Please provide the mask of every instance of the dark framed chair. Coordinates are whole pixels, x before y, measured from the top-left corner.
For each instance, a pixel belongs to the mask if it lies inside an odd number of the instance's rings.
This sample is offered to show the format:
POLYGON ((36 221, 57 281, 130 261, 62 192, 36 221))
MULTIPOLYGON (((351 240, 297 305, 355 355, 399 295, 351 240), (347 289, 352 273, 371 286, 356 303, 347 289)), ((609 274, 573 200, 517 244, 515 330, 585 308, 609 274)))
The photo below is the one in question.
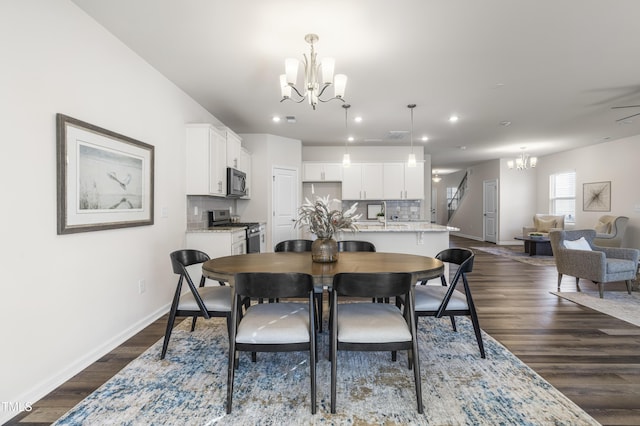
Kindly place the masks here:
POLYGON ((372 242, 357 240, 348 240, 344 241, 337 241, 338 247, 339 252, 375 252, 376 250, 375 246, 372 242))
MULTIPOLYGON (((293 240, 287 240, 279 242, 274 249, 275 252, 311 252, 313 240, 299 239, 295 239, 293 240)), ((316 321, 316 325, 318 332, 322 332, 323 301, 324 288, 320 285, 314 287, 314 291, 316 307, 315 308, 317 316, 316 321)))
POLYGON ((311 252, 311 249, 313 241, 304 239, 295 239, 293 240, 285 240, 277 243, 274 249, 275 252, 311 252))
POLYGON ((427 316, 439 318, 449 316, 452 324, 453 330, 457 331, 455 320, 455 316, 469 316, 471 320, 479 349, 482 358, 486 357, 478 318, 467 278, 467 274, 473 271, 474 254, 471 250, 460 248, 449 248, 438 253, 435 257, 443 262, 452 265, 457 265, 457 269, 449 284, 444 275, 440 276, 442 286, 432 285, 416 285, 415 290, 415 307, 416 323, 418 317, 427 316), (462 291, 456 291, 460 283, 463 287, 462 291))
POLYGON ((165 358, 170 338, 176 318, 181 316, 192 317, 191 332, 195 329, 196 321, 199 316, 208 319, 212 317, 222 317, 226 318, 228 333, 230 328, 232 293, 231 287, 221 282, 216 286, 205 286, 206 278, 202 274, 197 288, 189 272, 190 266, 202 263, 210 259, 208 255, 202 251, 190 249, 183 249, 171 253, 170 257, 173 270, 179 277, 170 310, 160 359, 165 358), (190 291, 182 294, 183 286, 185 280, 190 291))
POLYGON ((412 290, 412 276, 408 273, 341 273, 334 276, 331 294, 330 313, 331 345, 331 412, 336 413, 336 392, 338 351, 389 351, 408 350, 409 368, 413 368, 418 413, 423 413, 423 407, 417 337, 412 290), (404 312, 393 304, 356 301, 353 298, 386 298, 403 296, 406 303, 404 312), (344 303, 338 303, 341 298, 345 299, 344 303))
POLYGON ((235 296, 231 324, 227 388, 227 413, 231 413, 232 407, 234 372, 238 365, 236 355, 238 351, 261 352, 309 351, 311 399, 311 413, 316 414, 316 371, 317 347, 315 325, 313 279, 311 275, 298 273, 240 273, 235 275, 235 296), (253 304, 242 313, 247 298, 252 299, 280 299, 279 303, 261 303, 253 304), (307 298, 307 303, 285 301, 288 298, 307 298))

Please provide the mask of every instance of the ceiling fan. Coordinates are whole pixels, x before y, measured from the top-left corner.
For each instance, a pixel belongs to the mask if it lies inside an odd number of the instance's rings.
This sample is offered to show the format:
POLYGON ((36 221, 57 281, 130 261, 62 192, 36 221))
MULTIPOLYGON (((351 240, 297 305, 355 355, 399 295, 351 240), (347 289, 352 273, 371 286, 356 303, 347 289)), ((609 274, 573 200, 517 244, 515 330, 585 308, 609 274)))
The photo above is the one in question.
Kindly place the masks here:
MULTIPOLYGON (((629 105, 627 106, 615 106, 611 108, 613 109, 634 108, 640 108, 640 105, 629 105)), ((636 116, 640 115, 640 112, 623 118, 617 119, 616 122, 618 122, 623 121, 636 116)))

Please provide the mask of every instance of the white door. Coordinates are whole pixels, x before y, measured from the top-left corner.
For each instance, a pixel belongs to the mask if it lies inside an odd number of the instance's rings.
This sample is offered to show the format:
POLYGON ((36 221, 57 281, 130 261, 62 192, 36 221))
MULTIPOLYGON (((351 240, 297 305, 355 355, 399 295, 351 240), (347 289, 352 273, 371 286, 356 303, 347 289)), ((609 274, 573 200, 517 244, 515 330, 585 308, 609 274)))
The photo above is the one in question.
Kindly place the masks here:
POLYGON ((299 192, 298 171, 295 169, 280 168, 274 167, 273 172, 273 196, 272 203, 273 207, 272 246, 268 251, 271 252, 277 243, 284 240, 296 239, 298 234, 298 230, 294 228, 294 223, 297 218, 297 212, 299 205, 299 192))
POLYGON ((497 190, 498 180, 489 180, 487 181, 483 181, 483 204, 484 240, 489 242, 497 243, 498 215, 497 213, 498 203, 498 197, 497 190))

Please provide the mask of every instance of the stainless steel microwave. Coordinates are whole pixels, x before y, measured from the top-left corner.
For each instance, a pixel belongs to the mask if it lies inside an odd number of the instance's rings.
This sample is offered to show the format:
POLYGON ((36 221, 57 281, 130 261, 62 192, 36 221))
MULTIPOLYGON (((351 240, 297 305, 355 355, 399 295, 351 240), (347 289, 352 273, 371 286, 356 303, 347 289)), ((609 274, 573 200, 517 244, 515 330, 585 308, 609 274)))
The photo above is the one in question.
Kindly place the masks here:
POLYGON ((236 169, 228 167, 227 170, 227 197, 241 197, 246 195, 246 173, 236 169))

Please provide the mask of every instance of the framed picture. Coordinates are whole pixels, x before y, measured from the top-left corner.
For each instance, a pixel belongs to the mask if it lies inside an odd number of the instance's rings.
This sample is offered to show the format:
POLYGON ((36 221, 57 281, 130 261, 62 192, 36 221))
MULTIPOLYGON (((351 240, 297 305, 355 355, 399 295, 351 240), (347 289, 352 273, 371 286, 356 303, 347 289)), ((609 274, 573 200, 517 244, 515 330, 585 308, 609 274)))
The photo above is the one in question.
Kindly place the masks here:
POLYGON ((583 183, 583 211, 606 212, 611 210, 611 181, 602 182, 583 183))
POLYGON ((367 219, 374 220, 378 219, 377 218, 378 213, 384 212, 383 211, 383 204, 367 204, 367 219))
POLYGON ((66 234, 154 224, 154 147, 150 145, 62 114, 56 114, 57 132, 57 234, 66 234))

